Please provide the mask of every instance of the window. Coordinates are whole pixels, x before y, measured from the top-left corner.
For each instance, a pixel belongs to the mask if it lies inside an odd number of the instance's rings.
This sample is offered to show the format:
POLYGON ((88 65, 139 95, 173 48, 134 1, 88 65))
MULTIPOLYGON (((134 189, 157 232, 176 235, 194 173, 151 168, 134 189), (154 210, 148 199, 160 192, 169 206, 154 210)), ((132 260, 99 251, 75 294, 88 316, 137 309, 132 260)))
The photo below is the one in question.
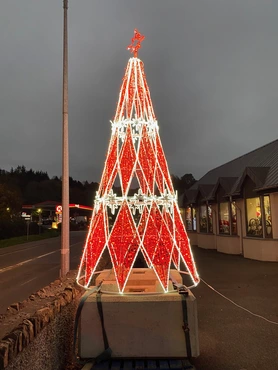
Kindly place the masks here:
POLYGON ((231 212, 232 228, 231 232, 232 230, 232 235, 237 235, 237 222, 236 211, 236 207, 235 202, 231 202, 231 212))
POLYGON ((272 229, 272 220, 270 203, 270 199, 269 195, 257 195, 255 198, 254 195, 255 183, 251 179, 247 179, 244 191, 244 196, 246 200, 246 214, 247 236, 263 238, 273 238, 272 229))
POLYGON ((254 197, 256 198, 252 198, 246 199, 246 203, 247 225, 247 234, 248 236, 259 237, 263 237, 262 217, 261 208, 261 201, 260 197, 254 197))
POLYGON ((207 232, 207 209, 206 205, 202 205, 200 208, 200 232, 207 232))
POLYGON ((271 209, 270 207, 270 199, 268 195, 258 197, 246 199, 246 204, 247 226, 247 236, 273 238, 272 231, 271 209))
POLYGON ((193 227, 192 222, 192 216, 191 207, 188 207, 186 210, 185 224, 187 232, 188 231, 192 231, 193 227))
POLYGON ((188 231, 196 231, 196 209, 193 207, 188 207, 186 210, 185 223, 187 232, 188 231))
POLYGON ((201 206, 200 207, 200 232, 208 233, 212 233, 213 232, 212 219, 212 210, 211 206, 203 205, 201 206))
POLYGON ((211 233, 213 232, 212 215, 212 209, 210 205, 209 204, 207 208, 208 212, 208 232, 211 233))
POLYGON ((180 213, 183 221, 185 224, 186 211, 187 210, 183 208, 179 208, 180 213))
POLYGON ((270 199, 268 195, 267 196, 263 196, 264 209, 265 227, 265 237, 268 238, 272 238, 272 225, 271 214, 270 203, 270 199))
POLYGON ((220 203, 219 206, 219 233, 222 234, 230 234, 230 225, 229 218, 230 220, 229 213, 229 203, 227 202, 223 203, 220 203))
POLYGON ((197 215, 196 208, 192 207, 192 217, 193 231, 196 231, 197 229, 197 215))
POLYGON ((220 234, 233 235, 237 235, 237 226, 236 213, 236 209, 235 202, 224 202, 219 204, 219 232, 220 234))

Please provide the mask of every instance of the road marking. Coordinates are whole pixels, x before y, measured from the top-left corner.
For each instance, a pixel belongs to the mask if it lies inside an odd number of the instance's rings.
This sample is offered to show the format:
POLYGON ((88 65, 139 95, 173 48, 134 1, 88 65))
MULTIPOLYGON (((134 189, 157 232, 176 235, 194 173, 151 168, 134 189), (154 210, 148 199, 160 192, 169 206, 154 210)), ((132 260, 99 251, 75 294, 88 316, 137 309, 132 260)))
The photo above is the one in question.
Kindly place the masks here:
MULTIPOLYGON (((50 244, 44 241, 42 244, 37 245, 26 248, 22 247, 24 248, 10 252, 5 253, 4 251, 4 253, 0 253, 0 256, 5 256, 21 252, 23 252, 36 248, 47 245, 48 244, 50 244)), ((72 244, 69 246, 73 246, 84 242, 77 242, 79 243, 72 244)), ((48 239, 49 241, 51 240, 49 239, 48 239)), ((34 243, 36 242, 31 242, 34 243)))
MULTIPOLYGON (((19 285, 20 286, 26 285, 27 284, 36 279, 37 279, 37 276, 19 285)), ((47 270, 47 272, 48 272, 54 269, 58 269, 59 267, 60 266, 56 266, 52 267, 52 268, 47 270)))
POLYGON ((38 278, 36 277, 33 278, 19 285, 20 286, 22 286, 38 278))
POLYGON ((83 244, 85 242, 83 241, 79 242, 69 245, 72 246, 70 247, 77 245, 81 243, 83 244))
POLYGON ((0 269, 0 273, 8 271, 13 269, 17 267, 19 267, 25 264, 44 257, 55 253, 60 250, 56 250, 51 252, 50 252, 46 254, 38 256, 32 259, 26 260, 14 265, 6 267, 2 269, 0 269))
MULTIPOLYGON (((38 245, 36 245, 28 248, 24 248, 24 247, 21 249, 10 252, 5 253, 1 253, 1 256, 5 256, 20 252, 26 251, 29 250, 36 248, 38 248, 38 245)), ((44 244, 40 244, 39 247, 46 245, 48 244, 46 243, 42 243, 44 244)))
MULTIPOLYGON (((0 269, 0 273, 2 273, 8 271, 26 264, 36 260, 47 256, 61 251, 61 249, 57 249, 57 250, 51 252, 35 257, 31 259, 26 260, 14 265, 5 267, 5 268, 0 269)), ((77 245, 82 243, 84 242, 76 242, 78 243, 71 244, 70 247, 76 246, 77 245)))

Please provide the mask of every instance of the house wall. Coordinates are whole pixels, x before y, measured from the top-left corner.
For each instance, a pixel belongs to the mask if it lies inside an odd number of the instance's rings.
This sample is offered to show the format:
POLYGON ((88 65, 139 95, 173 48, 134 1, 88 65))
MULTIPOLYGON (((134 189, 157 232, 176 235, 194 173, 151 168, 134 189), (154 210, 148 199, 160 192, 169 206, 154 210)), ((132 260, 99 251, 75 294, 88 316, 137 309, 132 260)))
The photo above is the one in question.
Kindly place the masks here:
POLYGON ((216 235, 212 234, 199 233, 197 236, 198 236, 198 244, 197 242, 198 247, 205 249, 216 249, 216 235))
POLYGON ((198 234, 200 231, 200 216, 199 207, 196 205, 197 210, 196 215, 196 230, 198 234))
POLYGON ((216 240, 217 246, 217 251, 222 252, 220 253, 235 254, 241 254, 240 237, 238 236, 233 236, 217 235, 217 242, 216 240))
POLYGON ((196 245, 197 247, 198 243, 198 236, 197 232, 192 232, 188 231, 187 233, 190 240, 191 247, 192 245, 196 245))
POLYGON ((277 262, 278 260, 278 240, 268 239, 259 239, 251 238, 247 237, 249 238, 243 238, 244 256, 246 258, 263 261, 273 261, 277 262))
POLYGON ((272 227, 273 237, 274 239, 278 239, 278 193, 271 193, 270 196, 270 203, 272 219, 272 227))
POLYGON ((214 204, 211 206, 212 210, 212 217, 213 219, 212 218, 213 229, 213 233, 216 234, 218 233, 218 204, 214 204))
POLYGON ((213 234, 200 233, 199 214, 199 210, 197 213, 197 232, 188 232, 188 234, 191 244, 206 249, 215 249, 221 253, 234 254, 241 254, 246 258, 264 261, 278 261, 278 192, 274 193, 270 193, 270 199, 271 213, 273 238, 257 238, 247 237, 246 222, 246 214, 245 199, 239 199, 235 200, 237 213, 237 235, 232 236, 219 234, 219 223, 218 204, 212 204, 213 226, 213 234))

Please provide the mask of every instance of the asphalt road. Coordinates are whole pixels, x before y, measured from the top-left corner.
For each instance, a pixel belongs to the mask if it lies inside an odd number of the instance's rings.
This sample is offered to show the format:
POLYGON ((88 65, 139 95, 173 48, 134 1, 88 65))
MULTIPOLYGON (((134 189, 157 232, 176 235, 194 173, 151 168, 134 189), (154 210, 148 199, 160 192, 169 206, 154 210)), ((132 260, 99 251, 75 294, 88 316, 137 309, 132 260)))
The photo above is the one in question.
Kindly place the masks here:
MULTIPOLYGON (((199 326, 200 357, 192 361, 198 370, 278 370, 278 325, 268 322, 241 309, 217 294, 202 282, 192 291, 197 298, 199 326)), ((278 262, 262 262, 246 259, 240 256, 222 254, 215 251, 205 250, 195 247, 194 254, 201 278, 221 293, 243 307, 272 321, 278 322, 278 262)))
MULTIPOLYGON (((27 298, 33 293, 47 285, 58 278, 60 273, 60 253, 61 237, 46 239, 40 241, 27 243, 0 249, 0 314, 5 312, 8 306, 13 303, 21 301, 27 298)), ((70 232, 70 268, 75 269, 78 267, 80 260, 84 243, 86 236, 86 231, 70 232)))

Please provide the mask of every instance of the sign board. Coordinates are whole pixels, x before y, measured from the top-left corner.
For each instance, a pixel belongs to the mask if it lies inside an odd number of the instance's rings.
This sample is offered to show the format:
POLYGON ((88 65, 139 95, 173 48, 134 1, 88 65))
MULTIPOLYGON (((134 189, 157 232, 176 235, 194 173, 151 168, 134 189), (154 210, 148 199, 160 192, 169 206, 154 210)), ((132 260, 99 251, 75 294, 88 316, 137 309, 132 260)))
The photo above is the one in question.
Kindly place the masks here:
POLYGON ((62 205, 57 205, 56 208, 56 213, 59 213, 57 214, 62 213, 62 205))
POLYGON ((29 221, 31 219, 31 215, 29 215, 25 212, 22 212, 21 217, 22 215, 22 219, 23 218, 27 221, 29 221))

